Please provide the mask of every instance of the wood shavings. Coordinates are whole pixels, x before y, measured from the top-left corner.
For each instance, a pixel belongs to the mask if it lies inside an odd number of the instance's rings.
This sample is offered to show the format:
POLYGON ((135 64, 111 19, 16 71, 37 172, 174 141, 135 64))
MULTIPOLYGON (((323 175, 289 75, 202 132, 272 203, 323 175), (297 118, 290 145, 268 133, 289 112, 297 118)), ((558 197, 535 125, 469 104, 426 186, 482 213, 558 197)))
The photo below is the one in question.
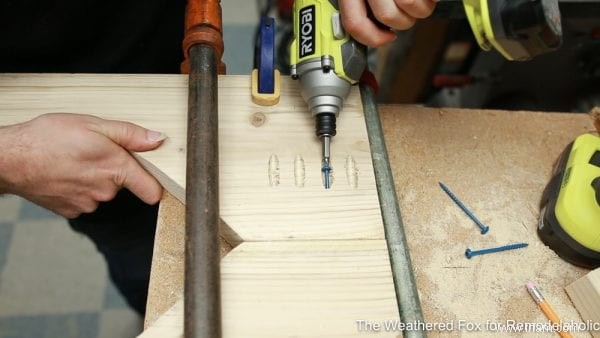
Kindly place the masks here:
MULTIPOLYGON (((445 109, 441 117, 438 110, 413 107, 379 106, 387 145, 393 155, 391 160, 407 238, 425 318, 427 322, 464 321, 483 324, 479 332, 428 332, 429 337, 473 336, 478 337, 502 337, 542 336, 534 333, 512 332, 499 333, 485 325, 512 321, 523 323, 540 323, 547 320, 528 294, 524 284, 529 280, 536 282, 563 321, 583 321, 562 288, 585 274, 586 270, 568 264, 542 243, 537 236, 538 210, 536 206, 552 174, 552 165, 566 145, 577 136, 589 130, 588 116, 572 114, 445 109), (491 230, 482 236, 479 230, 447 197, 437 184, 439 179, 451 186, 453 190, 491 230), (479 249, 517 242, 528 242, 529 248, 465 259, 465 248, 479 249)), ((588 336, 586 331, 575 336, 588 336)))

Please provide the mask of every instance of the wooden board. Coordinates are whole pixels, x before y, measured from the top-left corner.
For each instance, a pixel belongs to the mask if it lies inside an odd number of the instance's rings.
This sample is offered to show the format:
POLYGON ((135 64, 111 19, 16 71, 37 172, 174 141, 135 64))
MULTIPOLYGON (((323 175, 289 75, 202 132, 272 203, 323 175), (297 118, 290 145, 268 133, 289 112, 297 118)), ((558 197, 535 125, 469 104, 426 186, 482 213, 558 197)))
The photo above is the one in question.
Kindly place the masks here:
MULTIPOLYGON (((327 191, 322 188, 320 143, 314 136, 314 121, 299 93, 296 82, 286 78, 282 79, 281 98, 279 105, 265 107, 252 104, 249 88, 250 81, 248 76, 221 76, 219 98, 220 185, 221 217, 244 241, 269 240, 343 239, 375 239, 384 238, 369 149, 359 96, 355 90, 347 101, 337 129, 345 131, 338 134, 332 144, 333 186, 327 191), (277 178, 278 184, 269 184, 269 176, 277 178)), ((19 122, 47 112, 72 112, 89 114, 111 119, 124 119, 164 133, 170 138, 157 151, 138 154, 142 163, 174 195, 183 202, 185 181, 185 159, 187 96, 187 77, 182 75, 24 75, 1 74, 0 82, 0 125, 19 122)))
POLYGON ((583 277, 568 285, 565 289, 583 319, 597 324, 599 330, 591 332, 594 337, 600 337, 600 269, 595 269, 583 277))
MULTIPOLYGON (((373 318, 398 319, 398 315, 362 110, 358 93, 354 90, 347 103, 337 128, 345 131, 337 136, 332 145, 334 182, 331 190, 323 189, 320 168, 320 145, 314 136, 314 122, 298 92, 297 83, 287 78, 282 79, 281 102, 274 107, 262 107, 251 103, 248 77, 219 77, 220 147, 220 183, 221 217, 225 224, 224 231, 232 242, 244 242, 225 257, 222 264, 224 333, 230 337, 330 336, 340 333, 344 336, 370 334, 357 330, 356 320, 373 318)), ((165 133, 169 138, 157 151, 135 154, 143 165, 178 199, 183 200, 185 158, 187 77, 175 75, 32 75, 0 74, 0 125, 21 122, 46 112, 73 112, 90 114, 105 118, 126 120, 165 133)), ((163 265, 171 259, 175 268, 180 264, 181 247, 170 251, 157 243, 157 251, 163 255, 163 265)), ((159 232, 159 236, 181 241, 181 232, 159 232)), ((180 290, 171 290, 170 298, 159 305, 164 308, 179 295, 180 290)), ((162 287, 180 288, 179 281, 164 281, 162 287)), ((183 328, 180 320, 177 326, 168 330, 176 335, 183 328)), ((161 282, 154 281, 154 286, 160 288, 161 282)))
MULTIPOLYGON (((245 242, 236 247, 222 260, 223 326, 223 336, 230 337, 351 337, 372 333, 358 331, 358 320, 397 320, 395 302, 390 302, 389 296, 394 294, 393 284, 389 282, 390 269, 384 240, 356 240, 344 241, 245 242)), ((162 337, 182 337, 183 308, 180 301, 160 319, 139 338, 162 337)), ((395 337, 399 332, 383 332, 382 336, 395 337)))

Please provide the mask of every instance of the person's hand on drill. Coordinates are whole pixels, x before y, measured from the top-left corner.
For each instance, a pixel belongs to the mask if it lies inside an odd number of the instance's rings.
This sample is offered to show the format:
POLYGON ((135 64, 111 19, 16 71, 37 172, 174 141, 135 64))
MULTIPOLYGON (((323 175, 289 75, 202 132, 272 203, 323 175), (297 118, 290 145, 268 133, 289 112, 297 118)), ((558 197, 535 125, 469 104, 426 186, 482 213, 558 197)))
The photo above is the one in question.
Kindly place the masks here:
POLYGON ((377 47, 393 41, 396 37, 395 33, 388 29, 381 28, 372 20, 377 20, 382 24, 396 30, 406 30, 413 26, 416 20, 427 17, 433 12, 436 4, 436 0, 342 0, 339 2, 342 19, 342 23, 346 31, 361 43, 371 47, 377 47), (373 15, 369 16, 369 7, 373 15))
POLYGON ((164 135, 127 122, 107 120, 87 115, 65 114, 46 114, 24 123, 4 127, 0 127, 0 141, 4 148, 0 163, 0 193, 9 193, 19 195, 39 205, 68 218, 74 218, 83 213, 93 212, 98 207, 98 203, 111 200, 121 188, 126 188, 148 204, 158 203, 162 193, 161 185, 139 165, 128 151, 142 152, 157 148, 164 139, 164 135))

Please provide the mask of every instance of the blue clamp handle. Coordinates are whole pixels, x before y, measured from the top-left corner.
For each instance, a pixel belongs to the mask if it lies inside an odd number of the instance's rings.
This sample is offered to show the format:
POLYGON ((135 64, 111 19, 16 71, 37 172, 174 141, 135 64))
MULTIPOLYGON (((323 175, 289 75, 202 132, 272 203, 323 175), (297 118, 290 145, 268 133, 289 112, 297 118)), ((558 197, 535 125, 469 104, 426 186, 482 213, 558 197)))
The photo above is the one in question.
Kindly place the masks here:
POLYGON ((274 73, 275 67, 274 57, 275 53, 275 20, 267 15, 261 18, 259 42, 258 65, 258 93, 274 93, 274 87, 275 77, 274 73))

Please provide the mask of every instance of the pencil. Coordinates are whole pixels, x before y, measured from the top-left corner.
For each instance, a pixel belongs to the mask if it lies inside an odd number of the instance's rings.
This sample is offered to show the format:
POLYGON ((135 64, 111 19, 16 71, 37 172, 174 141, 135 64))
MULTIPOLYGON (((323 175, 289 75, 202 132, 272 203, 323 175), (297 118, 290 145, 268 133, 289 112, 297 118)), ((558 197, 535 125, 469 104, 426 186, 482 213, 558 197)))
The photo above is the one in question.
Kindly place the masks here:
MULTIPOLYGON (((545 300, 538 288, 533 284, 530 280, 526 285, 528 291, 532 297, 544 314, 553 325, 560 325, 560 320, 558 316, 551 307, 549 303, 545 300)), ((568 332, 559 329, 558 333, 560 337, 567 338, 572 338, 573 336, 568 332)))

